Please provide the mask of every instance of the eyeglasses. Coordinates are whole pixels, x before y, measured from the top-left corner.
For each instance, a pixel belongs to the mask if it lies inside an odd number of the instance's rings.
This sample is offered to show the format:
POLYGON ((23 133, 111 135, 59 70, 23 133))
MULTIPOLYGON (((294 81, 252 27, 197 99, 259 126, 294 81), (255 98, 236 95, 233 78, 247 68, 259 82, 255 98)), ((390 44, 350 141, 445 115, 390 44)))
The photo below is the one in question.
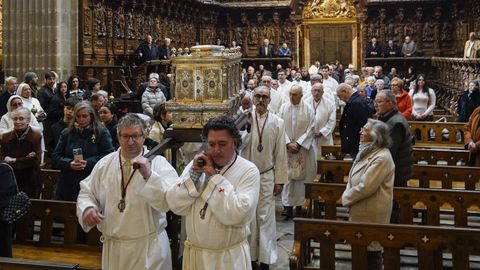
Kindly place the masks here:
POLYGON ((397 84, 391 84, 391 86, 400 86, 397 84))
POLYGON ((255 93, 254 98, 258 99, 262 98, 263 99, 267 99, 271 98, 267 95, 264 95, 256 94, 255 93))
POLYGON ((142 134, 136 134, 130 135, 122 134, 120 135, 119 136, 119 137, 121 140, 128 141, 131 139, 135 140, 133 141, 137 141, 142 138, 143 138, 144 135, 142 134))
POLYGON ((271 83, 271 81, 265 80, 263 80, 262 83, 271 83))

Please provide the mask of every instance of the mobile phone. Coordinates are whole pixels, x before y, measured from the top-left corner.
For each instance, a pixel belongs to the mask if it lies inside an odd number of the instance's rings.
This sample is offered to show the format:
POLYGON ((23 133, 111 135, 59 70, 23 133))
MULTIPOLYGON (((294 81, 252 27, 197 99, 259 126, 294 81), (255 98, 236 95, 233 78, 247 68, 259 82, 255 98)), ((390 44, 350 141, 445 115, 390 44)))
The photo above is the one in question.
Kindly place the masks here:
POLYGON ((76 148, 74 149, 73 150, 73 157, 75 161, 78 161, 83 160, 83 156, 82 149, 80 148, 76 148))

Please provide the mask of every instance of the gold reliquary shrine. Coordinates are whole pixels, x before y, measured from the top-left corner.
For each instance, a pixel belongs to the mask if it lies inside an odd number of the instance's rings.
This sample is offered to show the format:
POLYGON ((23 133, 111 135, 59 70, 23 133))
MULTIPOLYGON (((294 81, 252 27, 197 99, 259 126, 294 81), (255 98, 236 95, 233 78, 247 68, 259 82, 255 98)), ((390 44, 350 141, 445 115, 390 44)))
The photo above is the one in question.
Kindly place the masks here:
POLYGON ((174 113, 174 118, 173 123, 175 128, 197 128, 202 127, 210 118, 222 115, 227 115, 233 117, 240 105, 240 97, 242 89, 241 64, 241 56, 240 47, 227 49, 222 46, 206 45, 199 45, 191 48, 189 54, 177 51, 174 55, 171 62, 173 90, 173 98, 166 103, 166 108, 174 113))

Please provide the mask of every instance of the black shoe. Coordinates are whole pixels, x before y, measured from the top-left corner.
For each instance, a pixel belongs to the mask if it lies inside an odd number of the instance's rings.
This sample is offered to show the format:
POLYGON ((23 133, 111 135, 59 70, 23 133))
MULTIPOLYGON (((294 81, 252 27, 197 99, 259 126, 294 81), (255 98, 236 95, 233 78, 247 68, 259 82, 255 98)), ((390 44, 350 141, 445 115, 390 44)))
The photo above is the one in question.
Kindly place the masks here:
POLYGON ((302 217, 303 215, 302 210, 302 206, 296 206, 295 209, 295 217, 302 217))
POLYGON ((293 218, 293 207, 291 206, 284 206, 285 218, 284 220, 286 221, 293 218))
POLYGON ((269 270, 269 265, 264 263, 260 263, 260 265, 258 269, 259 270, 269 270))
POLYGON ((258 270, 258 265, 257 261, 251 261, 252 269, 253 270, 258 270))

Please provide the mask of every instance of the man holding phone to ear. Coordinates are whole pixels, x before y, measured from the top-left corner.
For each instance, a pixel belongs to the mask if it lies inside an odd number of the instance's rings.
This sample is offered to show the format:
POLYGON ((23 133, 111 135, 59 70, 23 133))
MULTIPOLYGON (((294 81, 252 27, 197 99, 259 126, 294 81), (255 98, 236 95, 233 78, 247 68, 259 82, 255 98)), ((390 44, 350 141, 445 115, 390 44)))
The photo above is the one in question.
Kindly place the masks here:
POLYGON ((250 127, 242 136, 241 156, 253 162, 259 168, 260 174, 260 195, 255 217, 251 227, 252 235, 250 240, 252 263, 252 268, 257 268, 257 260, 260 264, 260 270, 269 269, 269 265, 276 263, 278 257, 276 241, 275 199, 274 195, 280 194, 284 184, 288 183, 287 159, 285 127, 283 119, 272 113, 267 109, 270 102, 270 97, 271 89, 265 86, 259 86, 254 90, 253 101, 255 108, 255 112, 249 113, 248 122, 250 127))
POLYGON ((183 269, 251 269, 250 249, 247 239, 249 232, 248 227, 254 217, 259 195, 260 183, 259 171, 255 165, 237 154, 237 150, 241 143, 241 137, 233 121, 224 115, 209 120, 205 125, 202 132, 203 137, 207 140, 208 150, 195 156, 194 160, 188 164, 180 178, 179 182, 168 190, 166 197, 171 210, 180 215, 186 216, 186 225, 187 237, 183 254, 183 269))

